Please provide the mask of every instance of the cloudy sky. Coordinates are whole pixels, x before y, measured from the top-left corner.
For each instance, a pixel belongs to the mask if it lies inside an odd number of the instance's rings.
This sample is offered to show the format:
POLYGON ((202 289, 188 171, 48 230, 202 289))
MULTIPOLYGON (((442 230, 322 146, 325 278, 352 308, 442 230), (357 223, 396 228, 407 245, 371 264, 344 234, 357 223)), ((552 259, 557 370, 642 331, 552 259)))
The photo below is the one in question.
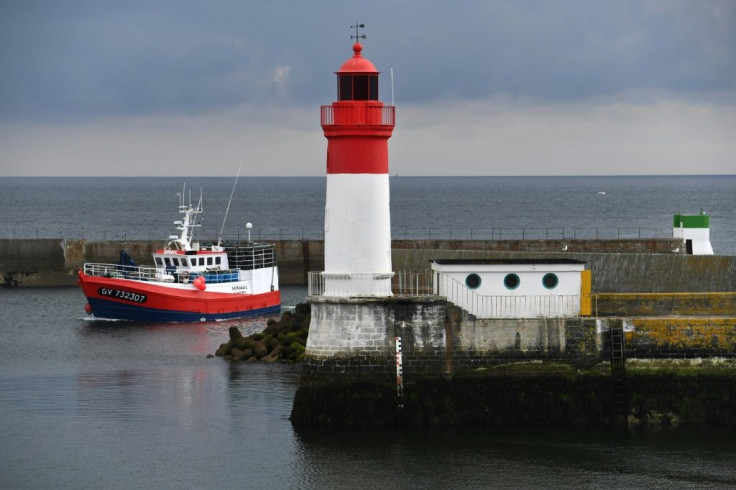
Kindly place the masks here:
POLYGON ((350 26, 357 20, 366 25, 363 54, 381 70, 381 100, 392 103, 390 70, 393 66, 397 126, 390 144, 390 172, 403 175, 551 175, 736 174, 736 0, 459 0, 455 1, 383 0, 111 0, 3 0, 0 4, 0 176, 42 175, 233 176, 242 162, 244 175, 304 176, 324 174, 326 141, 319 125, 319 106, 335 101, 335 71, 351 54, 350 26))

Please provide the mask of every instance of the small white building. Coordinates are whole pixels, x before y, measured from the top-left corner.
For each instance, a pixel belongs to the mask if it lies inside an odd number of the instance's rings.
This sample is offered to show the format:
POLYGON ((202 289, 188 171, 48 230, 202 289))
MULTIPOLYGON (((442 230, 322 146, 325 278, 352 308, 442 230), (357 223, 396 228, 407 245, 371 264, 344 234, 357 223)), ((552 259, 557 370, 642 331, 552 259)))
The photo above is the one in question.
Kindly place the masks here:
POLYGON ((545 260, 525 259, 495 260, 434 260, 431 265, 433 272, 434 293, 446 297, 451 302, 479 318, 526 318, 547 317, 570 317, 589 313, 590 283, 590 271, 585 271, 585 262, 571 259, 549 259, 545 260), (581 296, 585 297, 581 304, 581 296))
POLYGON ((673 232, 673 238, 682 239, 685 250, 687 254, 698 255, 713 255, 714 253, 710 240, 709 233, 709 216, 701 208, 700 215, 684 215, 678 214, 674 215, 673 232))

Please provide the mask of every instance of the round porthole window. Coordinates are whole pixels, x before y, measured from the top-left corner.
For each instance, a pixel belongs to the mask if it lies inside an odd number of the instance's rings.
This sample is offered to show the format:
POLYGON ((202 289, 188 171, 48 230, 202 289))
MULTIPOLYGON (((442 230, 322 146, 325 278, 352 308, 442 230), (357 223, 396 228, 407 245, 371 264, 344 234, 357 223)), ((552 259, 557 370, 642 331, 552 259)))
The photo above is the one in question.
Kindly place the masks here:
POLYGON ((466 286, 470 289, 476 289, 480 286, 481 282, 481 279, 479 275, 474 273, 470 273, 466 278, 465 282, 466 286))
POLYGON ((557 286, 559 281, 557 275, 553 273, 549 273, 544 275, 542 281, 545 288, 549 289, 553 289, 557 286))
POLYGON ((517 274, 511 273, 512 274, 507 274, 504 279, 504 283, 505 287, 511 290, 515 289, 519 286, 520 282, 520 278, 517 274))

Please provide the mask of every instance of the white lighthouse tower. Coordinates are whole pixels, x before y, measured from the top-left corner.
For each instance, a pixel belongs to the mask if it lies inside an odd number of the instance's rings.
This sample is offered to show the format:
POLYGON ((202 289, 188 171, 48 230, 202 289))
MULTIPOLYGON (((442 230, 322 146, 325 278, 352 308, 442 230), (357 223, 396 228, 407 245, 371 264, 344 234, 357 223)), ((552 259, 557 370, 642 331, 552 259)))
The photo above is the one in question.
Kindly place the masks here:
POLYGON ((328 141, 325 222, 325 246, 324 295, 333 297, 390 296, 392 272, 388 152, 388 141, 394 129, 394 106, 385 106, 378 98, 378 72, 373 64, 362 56, 362 45, 357 42, 353 45, 353 56, 344 62, 337 74, 338 100, 321 108, 321 125, 328 141))

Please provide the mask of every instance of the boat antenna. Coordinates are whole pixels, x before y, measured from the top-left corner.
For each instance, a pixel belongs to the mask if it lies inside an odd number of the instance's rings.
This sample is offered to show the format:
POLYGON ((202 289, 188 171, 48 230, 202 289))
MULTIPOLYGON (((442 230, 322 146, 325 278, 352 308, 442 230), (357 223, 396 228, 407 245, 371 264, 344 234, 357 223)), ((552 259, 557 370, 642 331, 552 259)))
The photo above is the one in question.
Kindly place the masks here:
POLYGON ((194 214, 193 221, 191 225, 192 229, 190 236, 190 241, 193 241, 194 237, 194 231, 196 227, 201 227, 201 225, 197 225, 197 215, 201 213, 203 209, 203 192, 200 186, 200 195, 196 210, 194 214))
POLYGON ((231 203, 237 183, 240 173, 242 169, 242 163, 241 163, 237 173, 231 193, 228 203, 223 221, 218 239, 218 246, 220 246, 222 241, 222 235, 227 217, 228 215, 231 203))

